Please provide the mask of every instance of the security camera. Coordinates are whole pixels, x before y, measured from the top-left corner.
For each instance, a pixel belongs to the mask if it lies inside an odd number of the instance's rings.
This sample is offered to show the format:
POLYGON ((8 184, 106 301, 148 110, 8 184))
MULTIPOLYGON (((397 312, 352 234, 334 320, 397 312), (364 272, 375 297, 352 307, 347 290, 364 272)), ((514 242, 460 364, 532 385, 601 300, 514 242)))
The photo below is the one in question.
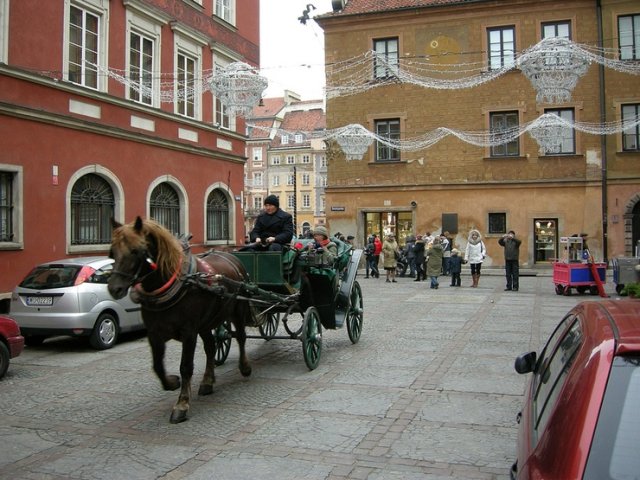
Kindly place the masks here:
POLYGON ((411 201, 411 206, 412 208, 416 208, 417 206, 417 202, 415 201, 411 201))

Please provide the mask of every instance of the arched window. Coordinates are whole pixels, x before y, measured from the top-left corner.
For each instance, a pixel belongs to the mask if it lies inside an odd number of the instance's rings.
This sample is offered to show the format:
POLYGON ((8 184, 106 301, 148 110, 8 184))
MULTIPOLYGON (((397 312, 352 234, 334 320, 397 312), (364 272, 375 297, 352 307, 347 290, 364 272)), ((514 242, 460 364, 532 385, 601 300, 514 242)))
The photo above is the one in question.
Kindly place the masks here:
POLYGON ((229 240, 229 204, 226 196, 220 189, 214 189, 209 195, 207 201, 207 220, 206 224, 207 232, 206 241, 216 240, 229 240))
POLYGON ((80 245, 107 244, 111 242, 112 227, 110 221, 114 214, 115 202, 112 188, 105 179, 95 174, 87 174, 78 179, 73 186, 71 193, 71 245, 80 245))
POLYGON ((169 184, 165 182, 158 185, 153 189, 150 198, 150 216, 159 223, 170 231, 175 235, 180 235, 180 203, 177 191, 169 184))

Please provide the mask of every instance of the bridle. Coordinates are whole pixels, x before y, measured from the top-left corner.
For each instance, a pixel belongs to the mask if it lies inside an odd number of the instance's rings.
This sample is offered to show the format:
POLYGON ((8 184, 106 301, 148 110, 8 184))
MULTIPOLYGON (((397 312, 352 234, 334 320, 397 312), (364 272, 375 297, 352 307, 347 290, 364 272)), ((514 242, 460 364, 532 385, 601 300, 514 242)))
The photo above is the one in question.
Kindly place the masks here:
MULTIPOLYGON (((143 250, 136 251, 137 265, 136 271, 133 274, 114 269, 112 271, 112 275, 118 275, 125 278, 129 281, 128 286, 129 287, 137 283, 140 283, 157 270, 157 265, 146 248, 143 250), (150 270, 142 275, 143 268, 145 264, 149 265, 150 270)), ((113 259, 113 254, 111 251, 109 255, 113 259)))

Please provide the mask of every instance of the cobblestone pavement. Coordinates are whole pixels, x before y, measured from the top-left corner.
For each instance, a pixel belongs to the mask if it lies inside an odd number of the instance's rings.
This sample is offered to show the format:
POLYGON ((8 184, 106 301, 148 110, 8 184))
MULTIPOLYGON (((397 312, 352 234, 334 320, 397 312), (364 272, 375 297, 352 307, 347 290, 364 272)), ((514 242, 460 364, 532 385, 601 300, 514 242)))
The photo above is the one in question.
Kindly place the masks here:
MULTIPOLYGON (((299 340, 247 341, 254 374, 246 380, 237 370, 237 348, 234 341, 228 361, 218 369, 214 395, 193 398, 189 421, 174 426, 167 421, 178 392, 163 392, 152 370, 149 349, 144 336, 127 337, 111 350, 96 352, 80 339, 54 338, 14 359, 7 375, 0 383, 0 478, 23 479, 280 479, 404 479, 506 479, 515 455, 516 422, 526 378, 513 372, 515 355, 539 347, 563 314, 581 300, 600 297, 555 295, 551 277, 522 277, 519 292, 504 292, 504 278, 498 272, 481 276, 479 288, 468 288, 471 279, 463 275, 463 288, 451 288, 444 277, 438 290, 430 290, 427 283, 401 277, 396 284, 360 277, 365 306, 364 328, 359 344, 351 345, 345 328, 325 331, 320 367, 310 372, 305 365, 299 340)), ((178 372, 180 345, 170 341, 166 359, 169 372, 178 372)), ((198 350, 195 381, 202 375, 204 353, 198 350)))

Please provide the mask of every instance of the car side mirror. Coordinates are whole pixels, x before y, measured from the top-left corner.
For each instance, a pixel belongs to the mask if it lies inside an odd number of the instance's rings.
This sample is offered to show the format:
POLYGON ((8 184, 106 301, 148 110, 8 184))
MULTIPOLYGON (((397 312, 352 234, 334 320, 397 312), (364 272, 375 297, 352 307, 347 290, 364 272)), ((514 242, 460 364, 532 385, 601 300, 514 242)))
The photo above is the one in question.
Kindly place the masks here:
POLYGON ((535 351, 520 355, 516 358, 515 362, 514 367, 517 373, 522 374, 530 373, 534 371, 537 359, 537 355, 535 351))

